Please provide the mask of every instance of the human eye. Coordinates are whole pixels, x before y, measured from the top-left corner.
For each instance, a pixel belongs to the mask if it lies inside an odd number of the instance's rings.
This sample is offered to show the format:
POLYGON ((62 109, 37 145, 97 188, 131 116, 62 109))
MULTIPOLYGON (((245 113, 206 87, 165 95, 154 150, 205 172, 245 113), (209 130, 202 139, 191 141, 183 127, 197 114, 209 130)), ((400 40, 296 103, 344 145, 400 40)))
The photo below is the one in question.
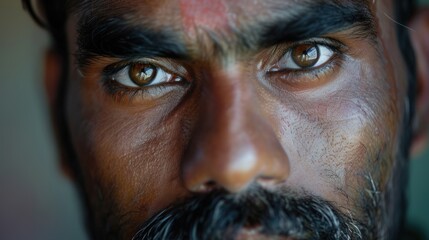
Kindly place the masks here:
POLYGON ((122 97, 127 96, 131 98, 139 94, 143 97, 147 97, 150 96, 151 98, 159 96, 178 86, 181 86, 186 83, 185 78, 181 76, 173 70, 171 66, 167 67, 150 61, 135 61, 131 62, 119 63, 108 66, 104 71, 104 84, 109 93, 116 97, 122 97))
POLYGON ((270 65, 267 73, 269 77, 296 88, 304 88, 322 84, 328 81, 330 76, 341 63, 346 50, 344 45, 334 40, 326 39, 316 39, 318 40, 313 40, 295 43, 287 46, 280 57, 276 58, 275 62, 270 65))
POLYGON ((334 51, 329 47, 314 43, 310 43, 306 44, 302 44, 292 48, 282 57, 279 63, 280 69, 293 69, 297 70, 302 69, 302 70, 306 69, 319 67, 324 64, 328 62, 334 55, 334 51))

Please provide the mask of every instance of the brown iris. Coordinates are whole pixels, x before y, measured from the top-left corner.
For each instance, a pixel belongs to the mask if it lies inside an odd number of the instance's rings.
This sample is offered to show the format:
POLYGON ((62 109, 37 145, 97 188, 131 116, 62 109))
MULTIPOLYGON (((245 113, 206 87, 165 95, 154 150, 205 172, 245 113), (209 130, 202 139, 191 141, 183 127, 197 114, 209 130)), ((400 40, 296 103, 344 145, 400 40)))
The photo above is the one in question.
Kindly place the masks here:
POLYGON ((134 83, 139 86, 144 86, 150 84, 155 78, 157 74, 157 70, 155 66, 149 64, 139 63, 135 63, 130 66, 129 71, 129 76, 133 83, 134 83))
POLYGON ((292 56, 293 60, 299 67, 304 68, 309 68, 314 66, 318 61, 320 57, 320 51, 316 44, 303 44, 293 48, 292 52, 292 56))

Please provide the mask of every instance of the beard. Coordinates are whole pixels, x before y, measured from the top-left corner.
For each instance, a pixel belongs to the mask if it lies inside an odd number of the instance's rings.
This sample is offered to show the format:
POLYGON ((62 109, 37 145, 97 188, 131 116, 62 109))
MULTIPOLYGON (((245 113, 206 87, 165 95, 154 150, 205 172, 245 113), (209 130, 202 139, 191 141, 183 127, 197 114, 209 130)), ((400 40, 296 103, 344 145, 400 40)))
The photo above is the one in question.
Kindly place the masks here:
POLYGON ((170 206, 148 220, 134 236, 133 240, 148 239, 152 240, 161 239, 184 239, 195 240, 199 239, 226 240, 240 238, 240 234, 244 230, 256 235, 256 239, 264 238, 307 239, 339 239, 343 240, 352 239, 373 239, 375 235, 360 221, 342 213, 328 202, 313 196, 300 196, 294 193, 264 189, 260 187, 252 187, 247 192, 236 194, 230 194, 221 190, 213 191, 207 194, 195 196, 181 203, 170 206))

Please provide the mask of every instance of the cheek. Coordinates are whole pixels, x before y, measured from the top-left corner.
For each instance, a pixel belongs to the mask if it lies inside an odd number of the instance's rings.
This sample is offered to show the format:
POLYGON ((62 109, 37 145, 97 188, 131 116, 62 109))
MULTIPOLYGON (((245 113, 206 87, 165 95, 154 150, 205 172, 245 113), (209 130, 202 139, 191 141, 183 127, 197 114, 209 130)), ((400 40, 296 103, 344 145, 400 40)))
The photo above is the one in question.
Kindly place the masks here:
MULTIPOLYGON (((129 213, 130 221, 139 224, 147 217, 151 215, 186 193, 179 178, 181 154, 187 142, 185 122, 189 124, 185 117, 181 118, 180 116, 192 116, 174 108, 180 100, 180 94, 167 97, 168 101, 146 107, 138 105, 131 107, 125 107, 120 105, 98 89, 97 84, 81 87, 78 80, 70 84, 68 107, 68 115, 73 143, 78 156, 80 167, 85 182, 84 186, 94 210, 98 214, 110 209, 111 213, 118 217, 122 214, 129 213)), ((181 109, 189 109, 188 105, 181 109)))
POLYGON ((291 163, 291 175, 288 179, 288 183, 291 187, 304 189, 314 194, 342 205, 346 205, 349 198, 357 200, 361 194, 361 190, 367 186, 365 179, 368 172, 376 178, 388 171, 394 158, 395 150, 394 143, 398 121, 398 111, 395 106, 395 96, 392 92, 391 79, 387 78, 380 64, 375 64, 370 67, 361 62, 353 62, 352 66, 361 66, 344 70, 331 85, 329 84, 322 89, 309 92, 285 96, 277 99, 273 112, 269 113, 291 163))

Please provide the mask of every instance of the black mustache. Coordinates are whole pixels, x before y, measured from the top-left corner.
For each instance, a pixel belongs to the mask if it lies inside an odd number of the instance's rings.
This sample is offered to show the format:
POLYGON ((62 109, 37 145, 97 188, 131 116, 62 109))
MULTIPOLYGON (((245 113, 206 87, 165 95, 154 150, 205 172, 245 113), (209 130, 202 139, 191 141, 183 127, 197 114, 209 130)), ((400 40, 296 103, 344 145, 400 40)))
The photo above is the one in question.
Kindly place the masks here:
POLYGON ((194 240, 208 239, 215 240, 234 239, 242 228, 248 228, 257 229, 258 233, 268 236, 281 236, 296 239, 339 239, 343 240, 352 239, 372 239, 363 224, 347 215, 343 214, 328 202, 313 196, 294 196, 295 194, 269 190, 257 187, 251 189, 245 193, 237 194, 229 194, 223 191, 214 191, 208 194, 193 197, 181 203, 169 207, 149 219, 132 239, 137 240, 157 239, 194 240))

